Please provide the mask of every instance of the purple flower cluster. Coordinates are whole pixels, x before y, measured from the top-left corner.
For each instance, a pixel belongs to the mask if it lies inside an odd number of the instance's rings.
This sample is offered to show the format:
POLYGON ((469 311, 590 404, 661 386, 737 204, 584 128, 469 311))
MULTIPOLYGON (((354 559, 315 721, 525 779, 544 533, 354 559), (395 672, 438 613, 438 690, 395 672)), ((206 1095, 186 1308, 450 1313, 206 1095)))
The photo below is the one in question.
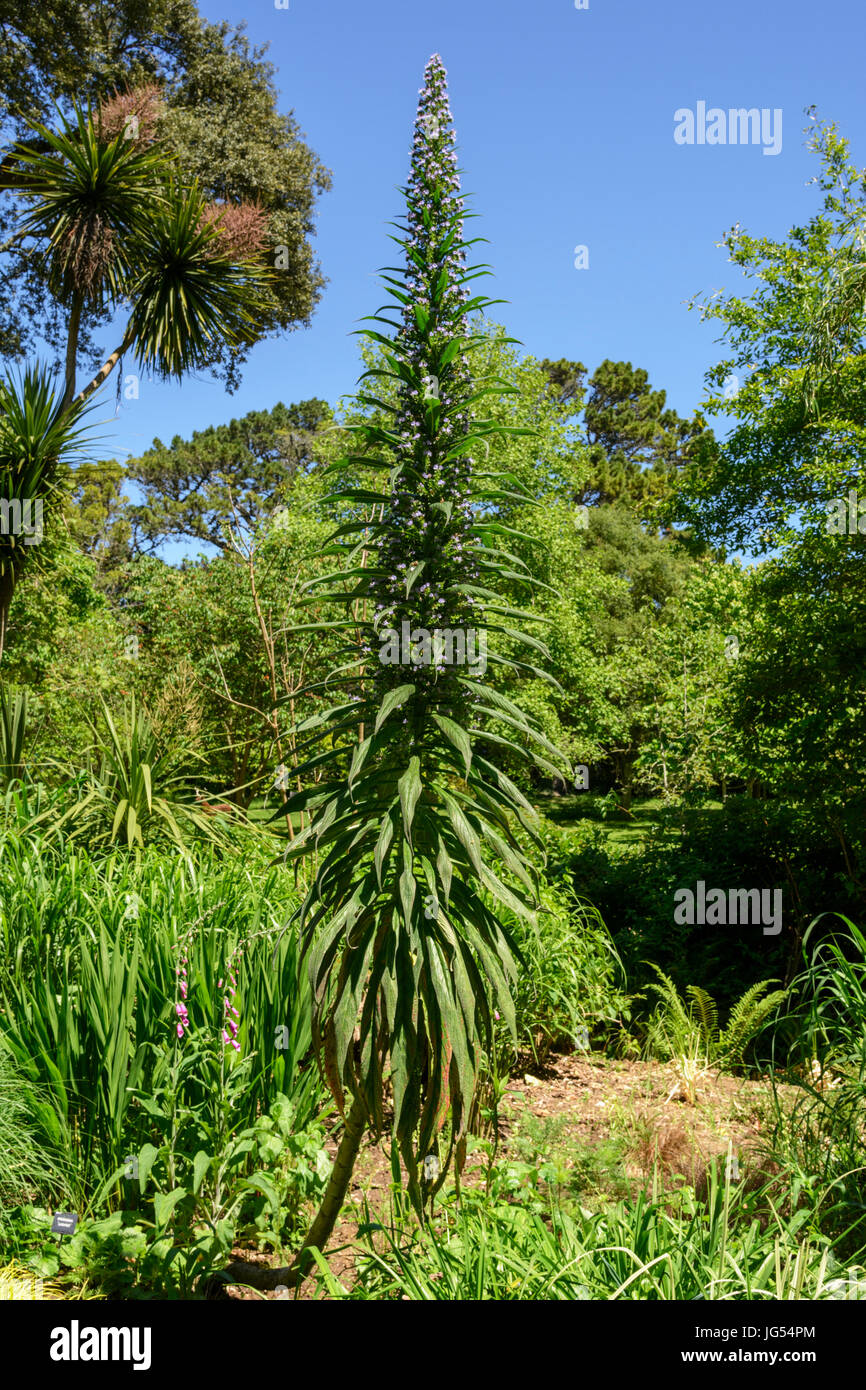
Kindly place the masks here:
POLYGON ((184 954, 180 959, 180 963, 176 970, 180 998, 175 1005, 175 1011, 177 1018, 176 1031, 178 1039, 182 1039, 185 1031, 189 1029, 189 1021, 186 1003, 188 988, 188 957, 184 954))
MULTIPOLYGON (((403 621, 428 630, 478 626, 480 601, 465 590, 482 582, 471 497, 473 463, 466 439, 473 421, 467 403, 473 391, 468 352, 469 324, 465 306, 469 300, 463 231, 464 206, 457 169, 456 141, 448 99, 445 67, 436 54, 429 61, 419 99, 406 198, 406 263, 401 290, 401 329, 392 349, 410 370, 402 377, 393 427, 397 457, 390 497, 377 530, 369 592, 374 602, 374 622, 363 647, 380 682, 386 685, 405 679, 405 674, 375 661, 384 628, 399 628, 403 621)), ((413 670, 416 685, 457 700, 454 669, 443 661, 413 670)))
MULTIPOLYGON (((230 1045, 238 1054, 241 1050, 237 1038, 240 1014, 236 1006, 232 1003, 237 991, 237 980, 233 971, 234 953, 228 964, 226 991, 223 1000, 223 1008, 224 1022, 222 1037, 224 1044, 230 1045)), ((219 979, 217 988, 223 988, 223 980, 219 979)))

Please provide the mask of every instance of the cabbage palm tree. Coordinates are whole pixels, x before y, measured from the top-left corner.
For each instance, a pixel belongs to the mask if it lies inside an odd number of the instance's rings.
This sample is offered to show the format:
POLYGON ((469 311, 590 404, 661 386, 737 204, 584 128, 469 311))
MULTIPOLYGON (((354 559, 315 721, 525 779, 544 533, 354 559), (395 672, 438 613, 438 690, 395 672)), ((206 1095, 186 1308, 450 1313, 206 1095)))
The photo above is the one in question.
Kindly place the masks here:
POLYGON ((44 527, 44 510, 58 499, 70 461, 81 447, 83 403, 74 401, 67 408, 53 389, 48 372, 28 368, 18 380, 0 378, 0 555, 0 660, 4 650, 8 612, 17 581, 26 564, 31 561, 44 527))
MULTIPOLYGON (((43 372, 25 373, 20 393, 6 380, 0 400, 2 443, 0 458, 0 495, 40 503, 44 511, 58 500, 62 479, 68 476, 68 456, 82 404, 101 387, 127 352, 135 354, 140 366, 163 378, 176 378, 207 365, 220 345, 248 346, 269 298, 269 275, 254 234, 246 247, 225 234, 225 210, 208 205, 199 187, 177 178, 164 148, 151 141, 147 124, 135 137, 125 131, 106 134, 98 117, 77 108, 58 132, 34 122, 34 138, 15 145, 0 162, 0 187, 14 191, 23 204, 16 236, 33 244, 33 254, 45 257, 49 290, 68 315, 63 391, 56 404, 43 372), (79 387, 77 379, 81 329, 86 315, 93 323, 120 320, 116 344, 94 376, 79 387), (15 453, 13 442, 18 420, 25 417, 44 427, 37 455, 15 453)), ((2 639, 15 582, 29 553, 16 536, 16 561, 0 568, 0 635, 2 639)))
POLYGON ((15 783, 23 781, 25 774, 25 751, 27 728, 28 698, 26 689, 14 690, 0 686, 0 789, 5 792, 15 783))
POLYGON ((339 524, 328 551, 341 562, 335 572, 310 583, 346 615, 329 624, 345 634, 345 662, 316 692, 330 706, 296 729, 305 758, 297 772, 311 784, 281 809, 310 811, 312 821, 287 849, 287 858, 314 857, 315 872, 298 916, 314 994, 314 1040, 320 1067, 344 1120, 339 1149, 324 1199, 293 1265, 281 1270, 233 1266, 228 1274, 265 1287, 294 1282, 306 1266, 310 1247, 324 1249, 341 1208, 364 1133, 390 1130, 406 1169, 409 1194, 420 1216, 452 1165, 462 1166, 476 1088, 497 1012, 515 1029, 511 991, 518 965, 516 944, 495 908, 533 919, 542 854, 532 806, 491 759, 497 745, 559 777, 565 760, 521 710, 484 680, 486 662, 549 680, 531 661, 546 648, 520 629, 524 615, 500 596, 503 580, 534 582, 522 562, 506 549, 515 534, 497 519, 496 504, 507 498, 530 502, 516 481, 496 470, 490 441, 511 430, 482 417, 482 402, 508 388, 502 381, 473 381, 472 355, 483 340, 470 327, 470 315, 493 302, 470 294, 479 267, 467 267, 463 214, 444 68, 437 54, 428 63, 415 129, 406 223, 398 229, 407 264, 385 277, 397 321, 378 313, 367 335, 383 346, 385 367, 364 374, 389 380, 390 400, 365 391, 358 399, 379 414, 357 428, 361 450, 336 467, 344 479, 333 496, 339 524), (500 636, 529 650, 526 662, 511 661, 494 650, 500 636))
POLYGON ((101 701, 101 724, 93 726, 96 734, 95 758, 79 782, 81 794, 57 820, 49 813, 52 829, 86 841, 91 847, 124 844, 130 849, 166 840, 183 850, 194 836, 224 847, 232 842, 230 834, 196 805, 183 764, 189 758, 186 749, 167 748, 149 717, 137 707, 134 696, 120 723, 116 724, 105 702, 101 701))

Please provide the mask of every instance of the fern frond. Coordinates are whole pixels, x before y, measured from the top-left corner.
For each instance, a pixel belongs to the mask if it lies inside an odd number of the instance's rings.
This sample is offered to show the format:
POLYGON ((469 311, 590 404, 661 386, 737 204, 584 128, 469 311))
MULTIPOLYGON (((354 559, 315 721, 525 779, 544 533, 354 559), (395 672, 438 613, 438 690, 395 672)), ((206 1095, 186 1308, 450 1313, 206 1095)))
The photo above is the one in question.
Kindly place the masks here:
POLYGON ((705 1051, 708 1055, 713 1052, 718 1041, 719 1026, 717 1005, 708 992, 701 987, 689 984, 686 989, 686 993, 692 1001, 691 1016, 696 1019, 700 1029, 705 1051))
POLYGON ((787 998, 787 990, 777 990, 765 996, 765 991, 778 980, 765 980, 752 985, 732 1007, 727 1026, 719 1038, 719 1062, 729 1066, 741 1066, 746 1047, 764 1029, 770 1013, 787 998))
POLYGON ((684 1004, 673 981, 655 963, 647 962, 659 977, 660 983, 650 983, 647 987, 659 996, 661 1002, 651 1017, 648 1032, 651 1045, 662 1043, 669 1055, 690 1052, 699 1041, 699 1031, 684 1004))

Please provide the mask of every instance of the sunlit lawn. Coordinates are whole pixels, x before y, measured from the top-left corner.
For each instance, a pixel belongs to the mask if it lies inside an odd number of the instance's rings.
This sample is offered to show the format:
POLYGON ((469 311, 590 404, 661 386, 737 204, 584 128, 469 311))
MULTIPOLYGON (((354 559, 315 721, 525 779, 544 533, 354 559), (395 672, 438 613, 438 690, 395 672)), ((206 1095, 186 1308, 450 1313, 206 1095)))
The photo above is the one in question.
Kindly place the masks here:
MULTIPOLYGON (((599 826, 611 844, 627 846, 641 843, 647 836, 650 830, 661 821, 665 806, 664 798, 645 798, 633 800, 628 812, 621 810, 612 813, 601 796, 576 795, 558 796, 548 794, 539 797, 537 803, 541 811, 565 831, 576 831, 582 822, 589 821, 599 826)), ((718 812, 723 809, 722 801, 706 801, 700 808, 702 813, 718 812)))

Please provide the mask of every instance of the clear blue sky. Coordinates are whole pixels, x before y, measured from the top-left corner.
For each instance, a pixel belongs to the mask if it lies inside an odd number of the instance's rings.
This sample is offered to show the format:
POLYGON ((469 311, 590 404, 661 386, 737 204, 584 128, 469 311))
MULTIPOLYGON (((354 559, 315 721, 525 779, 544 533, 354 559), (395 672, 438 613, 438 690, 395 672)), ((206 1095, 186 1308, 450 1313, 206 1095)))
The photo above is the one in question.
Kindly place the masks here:
MULTIPOLYGON (((446 64, 467 194, 496 276, 486 292, 511 301, 493 312, 532 354, 580 359, 592 370, 605 356, 642 365, 678 411, 689 415, 701 399, 704 371, 719 358, 714 329, 684 307, 688 296, 745 283, 715 242, 737 220, 751 232, 781 237, 819 205, 815 189, 805 185, 819 166, 804 146, 805 107, 812 103, 850 139, 855 162, 866 163, 863 63, 866 26, 862 0, 735 0, 704 6, 697 0, 591 0, 583 11, 570 0, 365 0, 290 0, 286 10, 265 1, 199 0, 208 20, 246 21, 252 42, 269 42, 283 109, 292 109, 313 150, 333 172, 333 189, 319 200, 315 248, 329 282, 310 327, 257 347, 234 397, 206 378, 171 387, 143 379, 139 401, 123 402, 117 418, 106 425, 103 449, 120 457, 254 410, 318 395, 333 403, 352 391, 359 371, 356 322, 383 302, 375 271, 394 257, 386 223, 402 213, 397 187, 406 177, 417 93, 428 56, 438 50, 446 64), (783 144, 775 157, 755 145, 683 146, 674 143, 674 111, 703 101, 710 107, 782 108, 783 144), (574 269, 574 247, 589 248, 589 270, 574 269)), ((105 415, 113 412, 113 381, 105 415)))

